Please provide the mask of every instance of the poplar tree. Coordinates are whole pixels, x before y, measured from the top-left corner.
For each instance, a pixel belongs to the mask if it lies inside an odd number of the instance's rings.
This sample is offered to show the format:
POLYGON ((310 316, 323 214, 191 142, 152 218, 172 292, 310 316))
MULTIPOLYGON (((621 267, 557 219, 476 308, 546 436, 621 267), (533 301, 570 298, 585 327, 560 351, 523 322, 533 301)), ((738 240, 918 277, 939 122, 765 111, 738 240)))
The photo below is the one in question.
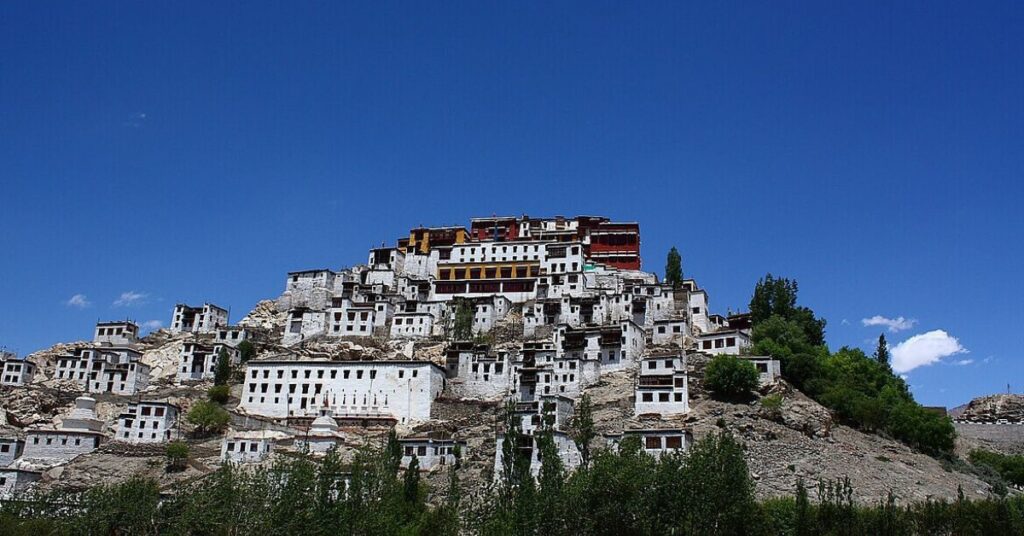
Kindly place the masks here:
POLYGON ((681 261, 681 257, 676 247, 673 246, 668 253, 667 258, 665 272, 665 282, 672 285, 674 288, 678 288, 682 285, 683 275, 681 261))
POLYGON ((887 343, 884 333, 879 336, 877 347, 873 357, 878 361, 878 362, 886 366, 890 366, 890 359, 891 359, 887 343))

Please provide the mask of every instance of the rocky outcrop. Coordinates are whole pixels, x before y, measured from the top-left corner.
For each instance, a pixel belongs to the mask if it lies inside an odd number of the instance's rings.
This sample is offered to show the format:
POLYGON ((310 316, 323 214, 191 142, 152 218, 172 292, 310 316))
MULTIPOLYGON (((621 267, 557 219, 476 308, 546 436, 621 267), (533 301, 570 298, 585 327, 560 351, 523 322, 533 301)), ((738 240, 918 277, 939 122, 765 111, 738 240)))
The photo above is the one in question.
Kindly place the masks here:
POLYGON ((957 421, 981 423, 1024 423, 1024 395, 1012 394, 1000 394, 976 398, 954 416, 957 421))

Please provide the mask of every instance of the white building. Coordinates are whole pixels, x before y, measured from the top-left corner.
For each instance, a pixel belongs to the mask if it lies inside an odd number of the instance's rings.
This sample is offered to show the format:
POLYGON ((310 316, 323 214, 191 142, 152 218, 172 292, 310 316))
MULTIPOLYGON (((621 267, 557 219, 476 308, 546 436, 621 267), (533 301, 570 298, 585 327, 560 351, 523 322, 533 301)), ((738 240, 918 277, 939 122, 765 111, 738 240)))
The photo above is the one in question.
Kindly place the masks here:
POLYGON ((682 345, 686 337, 689 333, 685 319, 671 318, 665 318, 654 322, 652 330, 652 343, 655 345, 682 345))
POLYGON ((105 436, 102 432, 103 421, 96 418, 94 398, 80 397, 75 400, 75 407, 67 417, 63 419, 60 428, 54 429, 33 428, 27 429, 24 449, 22 459, 53 465, 69 461, 80 455, 90 452, 99 447, 105 436))
POLYGON ((128 404, 126 411, 118 416, 118 431, 116 437, 118 441, 130 443, 162 443, 172 440, 180 411, 176 405, 159 401, 142 401, 128 404))
POLYGON ((680 429, 637 429, 633 430, 625 430, 622 434, 606 435, 609 445, 617 449, 624 437, 634 436, 639 438, 642 450, 648 454, 657 457, 667 453, 687 451, 693 445, 693 436, 688 430, 680 429))
POLYGON ((209 303, 205 303, 201 306, 195 307, 184 304, 177 304, 174 309, 170 330, 173 333, 191 332, 196 333, 215 333, 217 329, 228 325, 228 310, 209 303))
POLYGON ((142 354, 133 348, 99 346, 74 349, 71 353, 58 356, 56 360, 55 378, 75 381, 81 388, 91 393, 110 393, 124 395, 131 395, 147 387, 149 382, 150 367, 141 362, 142 354))
POLYGON ((688 400, 688 380, 685 358, 678 353, 660 353, 646 357, 641 361, 635 391, 634 411, 636 415, 656 414, 662 416, 685 414, 689 411, 688 400))
POLYGON ((22 386, 31 383, 37 369, 35 363, 26 359, 18 359, 14 354, 7 352, 0 352, 0 385, 9 386, 22 386))
POLYGON ((434 322, 434 317, 432 314, 423 312, 400 312, 393 315, 390 331, 390 338, 424 338, 429 337, 433 334, 434 322))
POLYGON ((445 374, 442 368, 428 361, 335 361, 317 360, 305 361, 260 360, 247 362, 244 385, 239 408, 252 414, 278 418, 316 415, 319 408, 327 406, 333 408, 336 417, 389 416, 403 423, 430 419, 432 402, 441 394, 445 384, 445 374))
POLYGON ((308 308, 316 310, 322 310, 327 307, 334 292, 336 281, 339 274, 327 269, 317 269, 304 271, 288 272, 285 291, 277 300, 277 307, 279 311, 284 311, 297 308, 308 308))
POLYGON ((297 344, 311 337, 325 333, 328 313, 324 311, 303 307, 288 310, 285 331, 282 338, 282 344, 287 346, 297 344))
POLYGON ((489 332, 495 325, 499 321, 505 318, 511 307, 511 302, 505 297, 498 295, 488 297, 475 299, 472 304, 473 310, 473 315, 472 330, 474 334, 480 334, 489 332))
POLYGON ((235 463, 254 463, 262 461, 269 457, 278 442, 286 437, 284 433, 269 431, 255 431, 251 432, 237 432, 226 437, 222 440, 221 451, 221 461, 235 463))
POLYGON ((129 346, 138 343, 139 326, 133 322, 127 321, 118 321, 97 323, 95 328, 93 341, 95 344, 117 346, 129 346))
POLYGON ((428 471, 436 467, 451 465, 456 462, 456 449, 458 448, 461 456, 466 456, 466 442, 452 439, 437 439, 426 437, 418 437, 414 438, 407 438, 399 440, 402 450, 401 468, 408 468, 415 455, 420 471, 428 471))
POLYGON ((237 347, 241 342, 249 339, 250 333, 242 326, 225 326, 217 329, 215 336, 215 342, 233 347, 237 347))
POLYGON ((227 354, 230 364, 235 367, 240 361, 240 355, 237 349, 226 344, 218 343, 210 345, 197 342, 185 342, 179 355, 179 365, 177 371, 178 382, 188 381, 212 380, 215 376, 216 369, 220 354, 223 350, 227 354))
POLYGON ((750 347, 751 343, 749 333, 744 330, 734 329, 726 329, 708 333, 704 333, 697 336, 697 346, 700 351, 713 355, 739 355, 743 349, 750 347))
POLYGON ((626 320, 614 325, 592 326, 576 329, 566 325, 560 325, 555 329, 553 341, 559 352, 559 356, 599 362, 603 371, 619 370, 634 367, 646 345, 646 337, 642 328, 633 321, 626 320))
POLYGON ((41 479, 42 474, 40 472, 11 468, 0 469, 0 500, 6 500, 11 499, 28 489, 31 484, 41 479))
POLYGON ((468 342, 458 342, 450 345, 446 351, 445 360, 449 391, 453 397, 483 400, 501 400, 507 396, 511 387, 512 371, 510 367, 508 352, 492 352, 489 347, 468 342))
POLYGON ((769 356, 740 356, 740 358, 749 361, 754 364, 758 371, 759 375, 759 382, 762 386, 775 383, 781 375, 781 366, 780 361, 769 356))
POLYGON ((0 467, 4 467, 8 466, 21 456, 24 448, 24 441, 14 436, 0 437, 0 467))

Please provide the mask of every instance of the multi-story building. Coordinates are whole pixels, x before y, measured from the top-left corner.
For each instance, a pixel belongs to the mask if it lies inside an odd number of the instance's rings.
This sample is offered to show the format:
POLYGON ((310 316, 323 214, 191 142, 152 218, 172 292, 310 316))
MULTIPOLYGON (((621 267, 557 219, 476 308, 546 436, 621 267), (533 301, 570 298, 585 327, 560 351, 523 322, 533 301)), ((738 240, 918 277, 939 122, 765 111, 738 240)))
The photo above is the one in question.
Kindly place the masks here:
POLYGON ((150 367, 141 362, 142 354, 134 348, 97 346, 78 348, 56 358, 55 378, 75 381, 83 389, 91 393, 111 393, 125 395, 131 395, 147 387, 149 382, 150 367))
POLYGON ((176 405, 161 401, 143 401, 128 404, 126 411, 118 416, 118 431, 115 438, 119 441, 130 443, 160 443, 169 441, 173 438, 180 410, 176 405))
POLYGON ((634 411, 638 415, 656 414, 662 416, 683 414, 689 412, 688 399, 688 380, 685 357, 677 352, 664 352, 645 356, 641 361, 635 391, 634 411))
POLYGON ((75 407, 57 429, 30 428, 25 431, 25 444, 22 458, 41 464, 52 465, 69 461, 80 455, 91 452, 97 448, 105 438, 102 432, 103 421, 96 418, 94 398, 80 397, 75 400, 75 407))
POLYGON ((249 413, 276 418, 315 416, 321 407, 332 407, 336 417, 365 416, 390 416, 403 423, 430 419, 433 401, 440 395, 445 384, 445 374, 442 368, 428 361, 327 361, 323 360, 301 361, 260 360, 247 362, 244 384, 239 408, 249 413))
POLYGON ((7 352, 0 352, 0 385, 9 386, 22 386, 31 383, 37 369, 35 363, 27 359, 18 359, 13 353, 7 352))
POLYGON ((199 342, 185 342, 180 353, 177 377, 178 381, 191 381, 210 380, 214 379, 217 365, 221 352, 225 353, 231 365, 237 365, 240 361, 240 356, 237 348, 221 343, 206 344, 199 342))
POLYGON ((220 328, 228 325, 228 310, 209 303, 205 303, 201 306, 195 307, 184 304, 177 304, 174 309, 170 330, 173 333, 189 332, 196 333, 214 333, 220 328))

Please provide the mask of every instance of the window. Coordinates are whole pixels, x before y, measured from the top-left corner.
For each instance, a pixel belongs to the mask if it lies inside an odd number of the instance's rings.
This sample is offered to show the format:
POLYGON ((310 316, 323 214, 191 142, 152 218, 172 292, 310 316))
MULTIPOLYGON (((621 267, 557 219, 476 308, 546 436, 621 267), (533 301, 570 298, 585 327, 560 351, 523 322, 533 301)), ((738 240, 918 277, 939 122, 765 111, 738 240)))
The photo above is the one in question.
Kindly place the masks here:
POLYGON ((645 402, 653 402, 653 394, 651 393, 642 393, 642 401, 645 402))
POLYGON ((655 436, 649 436, 645 437, 645 441, 644 441, 646 449, 662 449, 662 438, 655 436))
POLYGON ((670 436, 665 438, 665 444, 666 448, 671 449, 678 449, 682 448, 682 436, 670 436))

